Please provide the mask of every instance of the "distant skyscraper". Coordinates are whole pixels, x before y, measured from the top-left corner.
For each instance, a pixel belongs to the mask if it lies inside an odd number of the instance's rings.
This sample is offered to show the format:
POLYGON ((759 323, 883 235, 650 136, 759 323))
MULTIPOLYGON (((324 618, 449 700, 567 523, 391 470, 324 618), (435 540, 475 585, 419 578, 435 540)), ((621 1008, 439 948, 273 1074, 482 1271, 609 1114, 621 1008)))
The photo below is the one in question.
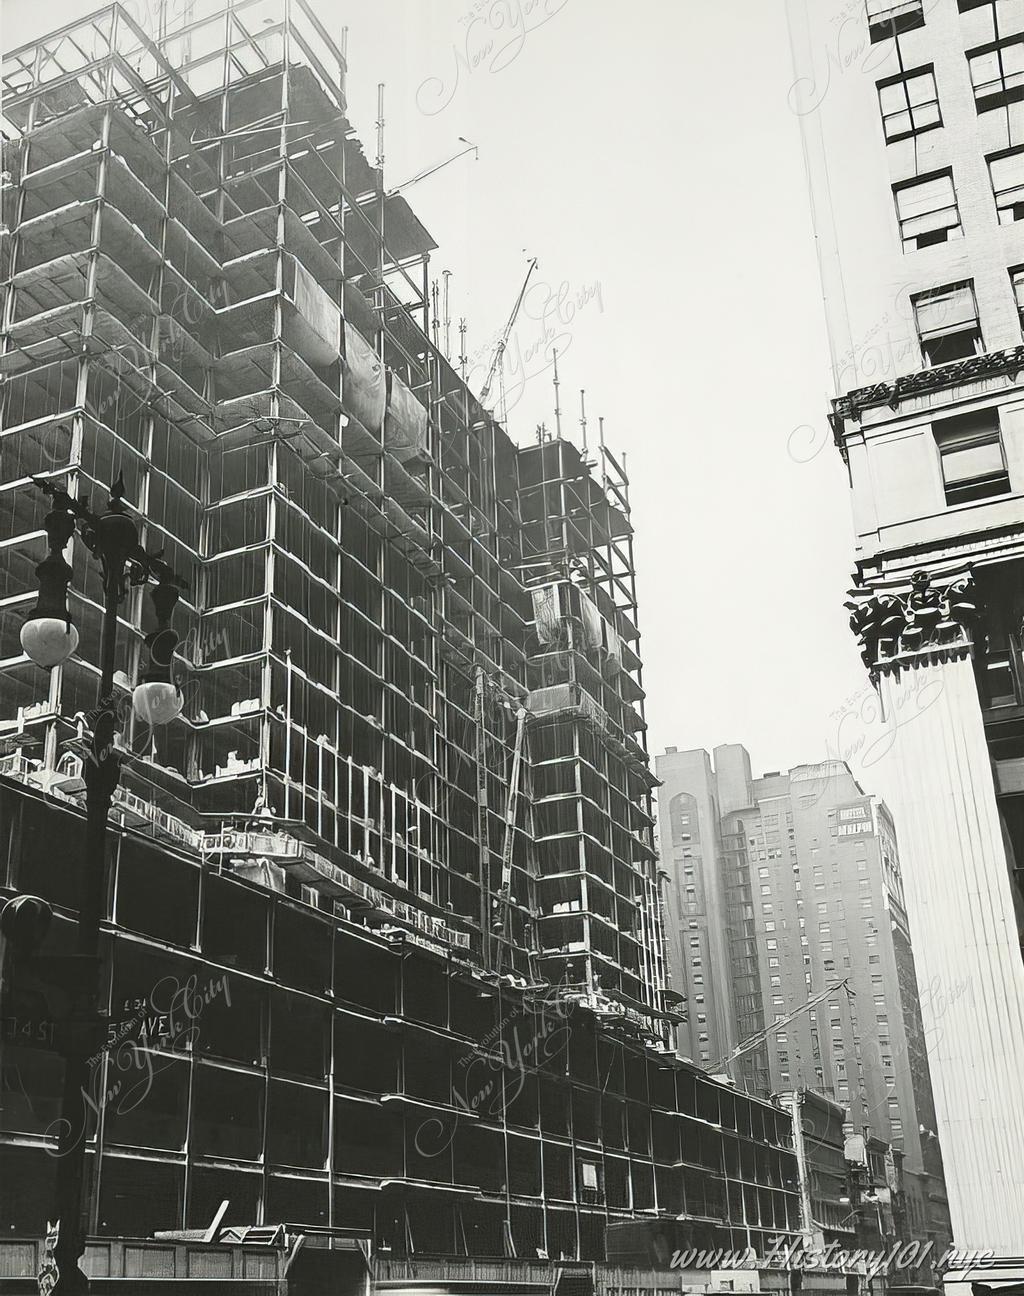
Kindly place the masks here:
POLYGON ((904 1153, 911 1213, 920 1213, 917 1228, 941 1233, 946 1228, 942 1169, 916 977, 893 822, 883 802, 864 793, 844 762, 827 761, 753 779, 746 749, 730 744, 714 750, 714 769, 706 751, 669 751, 657 760, 663 865, 668 872, 668 940, 673 986, 690 999, 690 1022, 680 1033, 680 1050, 710 1070, 727 1070, 742 1088, 761 1095, 805 1086, 826 1093, 847 1108, 853 1129, 879 1136, 904 1153))

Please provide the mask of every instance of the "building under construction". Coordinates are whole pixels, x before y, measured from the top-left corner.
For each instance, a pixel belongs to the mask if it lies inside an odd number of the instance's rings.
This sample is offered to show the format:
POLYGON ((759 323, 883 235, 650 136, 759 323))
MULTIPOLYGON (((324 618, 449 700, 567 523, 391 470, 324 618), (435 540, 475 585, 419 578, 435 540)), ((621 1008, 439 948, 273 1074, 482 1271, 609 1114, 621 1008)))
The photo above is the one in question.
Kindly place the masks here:
MULTIPOLYGON (((608 1218, 657 1215, 673 1237, 755 1247, 799 1224, 788 1116, 697 1073, 671 1056, 679 998, 666 991, 626 473, 601 440, 595 458, 558 436, 517 447, 439 347, 427 230, 366 156, 346 116, 344 55, 305 0, 247 0, 145 32, 116 4, 5 57, 0 480, 0 698, 6 775, 30 786, 3 792, 4 883, 73 913, 84 715, 96 702, 102 591, 78 536, 67 550, 79 654, 47 676, 22 654, 18 636, 46 547, 39 476, 100 501, 119 475, 146 544, 190 580, 176 614, 185 711, 165 730, 129 720, 107 899, 105 986, 119 1049, 168 1054, 136 1108, 97 1100, 91 1230, 133 1237, 206 1225, 227 1199, 226 1227, 288 1224, 323 1237, 371 1239, 377 1278, 457 1276, 459 1257, 547 1263, 602 1259, 608 1218), (190 979, 213 990, 185 1045, 153 988, 190 979)), ((0 1216, 28 1237, 45 1228, 57 1057, 35 1044, 6 1046, 0 1216)), ((143 649, 143 604, 137 589, 123 606, 119 679, 127 698, 143 649)), ((98 1060, 98 1094, 106 1095, 121 1052, 98 1060)))

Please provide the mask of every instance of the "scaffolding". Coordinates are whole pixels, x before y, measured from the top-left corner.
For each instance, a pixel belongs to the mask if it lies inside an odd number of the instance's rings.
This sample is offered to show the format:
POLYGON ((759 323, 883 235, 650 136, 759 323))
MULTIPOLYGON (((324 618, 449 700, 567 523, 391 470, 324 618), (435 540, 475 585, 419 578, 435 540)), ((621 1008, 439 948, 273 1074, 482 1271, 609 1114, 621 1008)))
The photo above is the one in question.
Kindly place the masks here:
MULTIPOLYGON (((667 1041, 659 886, 653 844, 627 476, 602 440, 597 465, 565 439, 518 448, 439 351, 428 285, 433 239, 366 156, 346 116, 346 56, 305 0, 238 0, 217 9, 194 5, 150 37, 116 4, 8 55, 3 70, 5 145, 2 383, 5 610, 27 612, 44 540, 34 474, 93 496, 122 472, 145 542, 193 578, 181 608, 184 715, 159 736, 133 719, 125 735, 130 795, 198 831, 238 831, 257 805, 318 842, 320 859, 390 898, 395 914, 418 913, 488 974, 563 984, 584 995, 615 995, 650 1038, 667 1041), (564 603, 570 643, 550 642, 543 609, 549 596, 564 603), (570 790, 568 755, 552 765, 552 747, 570 749, 580 776, 570 790)), ((5 716, 53 784, 76 777, 67 760, 95 691, 101 592, 74 540, 70 598, 82 651, 45 681, 19 651, 17 616, 5 616, 0 651, 5 716)), ((129 628, 118 680, 124 692, 136 672, 144 628, 137 594, 121 613, 129 628)), ((334 881, 304 876, 301 884, 346 907, 334 881)))

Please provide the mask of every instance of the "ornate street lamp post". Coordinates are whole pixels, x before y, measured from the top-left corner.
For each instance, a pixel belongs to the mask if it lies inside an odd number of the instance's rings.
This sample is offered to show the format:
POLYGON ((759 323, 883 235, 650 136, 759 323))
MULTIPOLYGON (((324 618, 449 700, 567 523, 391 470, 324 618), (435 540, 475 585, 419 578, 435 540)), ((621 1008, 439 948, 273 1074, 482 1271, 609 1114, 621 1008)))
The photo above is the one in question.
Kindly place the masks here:
POLYGON ((98 514, 51 482, 33 477, 33 481, 53 502, 45 521, 50 551, 36 569, 40 588, 38 603, 21 630, 21 643, 29 658, 48 669, 68 659, 78 646, 78 634, 67 611, 67 591, 72 572, 63 555, 75 531, 101 564, 104 602, 100 657, 101 674, 98 706, 88 717, 94 735, 82 770, 86 787, 86 834, 83 866, 79 874, 77 957, 81 967, 74 1012, 64 1039, 65 1075, 56 1163, 54 1221, 59 1225, 47 1287, 56 1296, 77 1296, 88 1291, 88 1281, 77 1264, 85 1249, 86 1227, 84 1199, 87 1107, 91 1057, 103 1043, 98 1037, 99 940, 105 893, 107 820, 120 775, 120 756, 114 742, 123 720, 114 696, 115 647, 118 612, 130 586, 158 581, 152 594, 158 625, 146 639, 150 664, 132 696, 135 713, 150 724, 166 724, 180 714, 184 700, 170 672, 178 637, 169 622, 184 583, 161 558, 162 551, 147 552, 140 544, 138 530, 123 504, 124 484, 120 476, 111 488, 106 512, 98 514))

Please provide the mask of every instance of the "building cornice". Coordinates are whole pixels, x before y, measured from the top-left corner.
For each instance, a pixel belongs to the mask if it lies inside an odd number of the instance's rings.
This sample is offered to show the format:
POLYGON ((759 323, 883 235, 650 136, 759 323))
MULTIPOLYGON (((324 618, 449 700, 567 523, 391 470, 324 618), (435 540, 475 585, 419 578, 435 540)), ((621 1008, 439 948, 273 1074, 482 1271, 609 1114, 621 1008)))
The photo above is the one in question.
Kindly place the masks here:
POLYGON ((892 383, 880 383, 856 389, 833 399, 830 420, 836 444, 845 455, 843 422, 851 420, 859 423, 864 412, 869 409, 887 406, 895 412, 904 401, 938 391, 947 390, 989 377, 1006 375, 1012 382, 1024 369, 1024 345, 971 357, 948 364, 916 371, 899 377, 892 383))

